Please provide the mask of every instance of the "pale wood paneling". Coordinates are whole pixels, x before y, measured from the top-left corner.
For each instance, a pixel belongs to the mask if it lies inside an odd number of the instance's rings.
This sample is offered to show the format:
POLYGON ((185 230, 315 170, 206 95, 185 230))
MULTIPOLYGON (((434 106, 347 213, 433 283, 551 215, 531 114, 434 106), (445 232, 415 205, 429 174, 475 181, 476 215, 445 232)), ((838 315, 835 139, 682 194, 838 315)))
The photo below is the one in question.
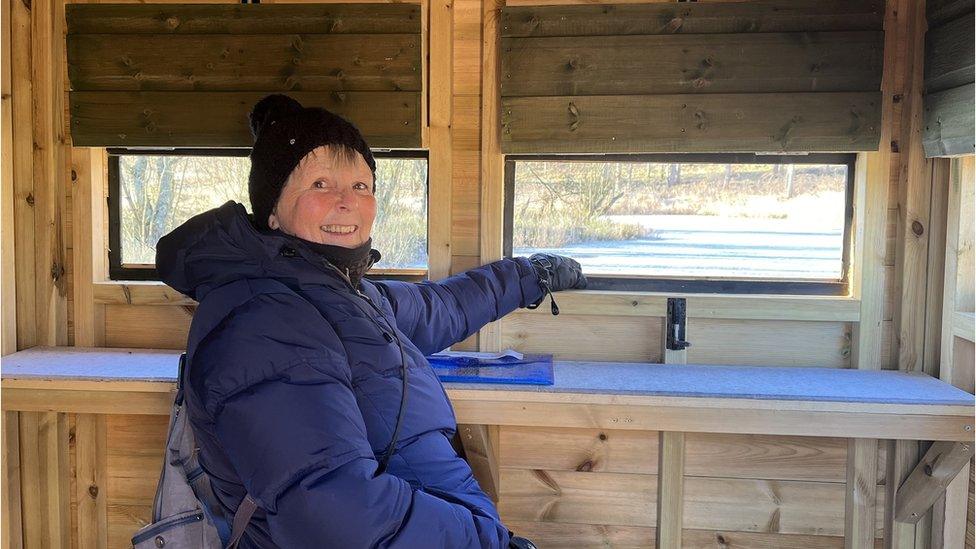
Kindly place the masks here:
MULTIPOLYGON (((762 435, 740 435, 697 433, 685 433, 685 475, 692 476, 810 481, 844 483, 846 478, 847 439, 834 438, 790 437, 762 435)), ((651 431, 600 430, 596 429, 561 429, 522 427, 502 427, 500 435, 501 462, 508 468, 657 474, 658 433, 651 431)), ((884 484, 884 471, 881 467, 878 477, 878 484, 884 484)), ((886 451, 880 451, 878 457, 879 465, 884 462, 886 451)))
MULTIPOLYGON (((543 352, 553 354, 555 358, 569 360, 661 362, 661 333, 662 319, 653 317, 640 318, 591 315, 587 316, 577 316, 562 314, 556 317, 542 317, 529 313, 514 313, 502 322, 500 342, 502 346, 525 352, 543 352), (608 345, 609 341, 621 342, 616 345, 608 345), (574 334, 571 339, 565 338, 566 334, 574 334)), ((539 308, 548 309, 548 303, 539 308)))
MULTIPOLYGON (((828 483, 685 477, 685 528, 753 532, 840 536, 844 531, 844 485, 828 483)), ((656 518, 657 477, 653 475, 511 469, 503 467, 501 471, 501 499, 499 507, 503 520, 636 526, 653 526, 656 518)))
POLYGON ((185 349, 192 313, 187 307, 108 305, 105 312, 105 346, 110 347, 127 347, 173 349, 185 349))

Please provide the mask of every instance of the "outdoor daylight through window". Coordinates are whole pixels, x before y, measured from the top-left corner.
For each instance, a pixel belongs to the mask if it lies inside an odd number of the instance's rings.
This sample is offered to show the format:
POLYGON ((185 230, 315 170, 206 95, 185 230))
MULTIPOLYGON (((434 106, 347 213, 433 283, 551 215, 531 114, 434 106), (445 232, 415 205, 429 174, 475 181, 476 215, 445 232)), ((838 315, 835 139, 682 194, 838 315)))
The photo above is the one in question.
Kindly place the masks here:
POLYGON ((850 155, 775 157, 774 161, 738 156, 734 158, 701 157, 688 161, 658 157, 630 159, 509 157, 507 167, 509 206, 506 235, 510 253, 519 256, 543 251, 571 256, 581 263, 586 274, 608 289, 619 288, 622 280, 630 280, 634 289, 665 289, 640 284, 640 280, 731 281, 763 281, 809 283, 840 283, 845 279, 847 230, 850 224, 850 192, 853 161, 850 155))
MULTIPOLYGON (((160 238, 194 215, 219 206, 230 200, 242 203, 250 210, 247 187, 250 164, 245 151, 234 154, 225 151, 189 152, 115 152, 110 157, 110 179, 113 186, 112 229, 118 237, 113 264, 113 278, 152 278, 156 244, 160 238)), ((373 268, 384 272, 401 270, 420 271, 427 269, 427 161, 424 152, 377 153, 376 191, 377 215, 373 231, 373 246, 382 253, 382 260, 373 268)))

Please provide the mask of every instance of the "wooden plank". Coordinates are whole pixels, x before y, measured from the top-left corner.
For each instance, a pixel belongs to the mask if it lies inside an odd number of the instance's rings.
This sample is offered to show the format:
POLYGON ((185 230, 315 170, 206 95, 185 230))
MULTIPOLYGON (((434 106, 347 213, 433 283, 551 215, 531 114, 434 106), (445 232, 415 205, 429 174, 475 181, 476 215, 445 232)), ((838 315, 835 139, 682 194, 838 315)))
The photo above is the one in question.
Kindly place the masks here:
POLYGON ((260 35, 234 34, 151 34, 141 35, 87 34, 71 36, 68 41, 68 66, 72 91, 265 91, 270 90, 307 91, 421 91, 421 39, 419 34, 362 34, 304 35, 287 33, 260 35), (160 55, 159 52, 178 52, 179 55, 160 55))
POLYGON ((928 283, 929 223, 932 168, 922 149, 922 77, 921 70, 924 60, 924 3, 914 2, 906 15, 910 21, 906 24, 906 81, 902 92, 899 147, 898 218, 896 278, 900 293, 900 301, 895 317, 899 332, 898 347, 898 370, 922 371, 924 352, 924 325, 926 305, 926 291, 928 283))
POLYGON ((926 299, 925 340, 923 370, 928 375, 938 378, 941 353, 943 289, 946 264, 946 238, 949 185, 949 165, 951 161, 947 159, 934 159, 932 163, 931 188, 931 212, 930 216, 928 285, 926 299))
POLYGON ((896 423, 877 414, 783 410, 775 411, 703 408, 699 406, 633 406, 606 404, 575 404, 569 407, 564 403, 519 401, 502 403, 498 401, 478 400, 459 391, 448 391, 460 422, 535 427, 556 427, 751 434, 761 433, 770 435, 859 437, 876 436, 880 438, 946 440, 964 440, 972 436, 972 419, 967 417, 942 418, 923 415, 903 414, 896 423))
POLYGON ((687 336, 692 345, 687 351, 688 361, 695 364, 726 364, 768 366, 823 367, 844 368, 851 367, 851 328, 849 324, 840 322, 778 321, 758 320, 704 319, 689 322, 687 336))
MULTIPOLYGON (((479 244, 481 263, 486 264, 499 259, 503 256, 504 160, 499 124, 500 94, 499 53, 500 18, 504 0, 485 0, 482 5, 482 60, 484 69, 482 73, 481 164, 481 186, 479 244)), ((483 351, 499 351, 503 344, 502 328, 507 321, 488 324, 479 331, 479 348, 483 351)))
POLYGON ((745 3, 713 3, 678 6, 667 3, 644 3, 640 5, 529 6, 506 7, 502 13, 503 36, 590 36, 594 35, 748 33, 871 30, 882 30, 882 6, 880 1, 846 2, 835 0, 825 2, 801 1, 764 0, 745 3))
MULTIPOLYGON (((507 521, 506 525, 515 532, 532 540, 540 547, 559 549, 605 549, 609 547, 616 549, 645 549, 654 547, 655 529, 645 527, 584 524, 569 524, 523 521, 507 521)), ((817 535, 773 534, 765 533, 685 529, 682 537, 683 547, 691 549, 738 548, 763 549, 843 549, 843 537, 817 535)))
POLYGON ((17 311, 14 236, 15 232, 13 151, 12 112, 11 27, 10 2, 3 2, 0 8, 2 23, 0 30, 0 46, 2 58, 0 77, 0 98, 3 120, 0 153, 0 220, 2 220, 2 239, 0 239, 0 287, 8 305, 3 307, 0 337, 0 355, 6 355, 17 351, 17 311))
POLYGON ((61 216, 64 208, 64 183, 67 177, 62 162, 65 149, 65 134, 62 103, 63 97, 62 68, 63 58, 61 54, 62 26, 58 14, 63 12, 63 3, 52 0, 33 4, 31 15, 31 65, 34 142, 33 148, 35 268, 35 307, 38 343, 48 345, 63 345, 67 343, 66 306, 66 292, 64 275, 65 255, 61 216))
POLYGON ((72 195, 74 208, 72 208, 73 228, 71 233, 73 261, 73 326, 74 344, 78 346, 96 346, 97 325, 105 320, 96 313, 96 307, 104 309, 95 303, 93 285, 96 275, 94 271, 96 257, 93 246, 95 224, 94 209, 87 207, 97 201, 93 194, 101 196, 100 184, 93 183, 93 160, 97 160, 101 153, 95 149, 79 148, 72 148, 72 195))
POLYGON ((192 308, 113 305, 108 305, 105 309, 105 346, 110 347, 125 347, 171 349, 185 349, 190 323, 192 319, 192 308))
POLYGON ((500 446, 497 426, 463 424, 459 424, 458 429, 468 462, 481 488, 493 501, 497 502, 499 494, 499 470, 500 462, 498 453, 500 446))
POLYGON ((956 372, 954 324, 956 311, 968 312, 973 308, 974 294, 973 284, 974 240, 974 222, 971 218, 974 214, 973 200, 976 193, 976 184, 973 180, 976 164, 972 157, 951 160, 950 168, 945 259, 945 276, 943 285, 941 354, 939 376, 942 380, 955 385, 962 382, 970 368, 963 368, 956 372))
POLYGON ((974 95, 976 87, 972 83, 927 95, 925 101, 925 125, 923 135, 923 141, 927 157, 970 155, 974 154, 974 95))
POLYGON ((69 471, 68 456, 68 436, 66 414, 53 412, 20 413, 21 471, 21 488, 23 509, 24 547, 65 547, 69 545, 70 531, 68 480, 69 471))
POLYGON ((4 549, 18 549, 24 547, 22 523, 20 441, 19 432, 19 412, 2 412, 2 473, 3 485, 0 500, 2 504, 0 535, 0 546, 4 549))
POLYGON ((659 437, 659 453, 657 507, 657 541, 656 546, 660 548, 679 549, 682 545, 682 537, 684 498, 684 474, 685 442, 684 433, 676 432, 660 432, 659 437))
POLYGON ((957 256, 956 273, 957 282, 955 286, 955 311, 973 313, 976 308, 976 287, 973 282, 976 278, 976 251, 974 251, 974 240, 976 240, 976 157, 970 156, 958 159, 960 188, 959 220, 957 228, 959 233, 956 251, 957 256))
POLYGON ((898 489, 909 475, 919 460, 919 443, 914 441, 897 440, 899 441, 884 441, 879 448, 887 447, 889 458, 885 464, 887 471, 886 478, 892 480, 885 483, 884 489, 885 495, 885 516, 883 525, 885 545, 886 549, 914 549, 921 529, 916 527, 914 523, 895 522, 894 517, 895 508, 898 502, 897 493, 898 489))
POLYGON ((926 13, 929 27, 934 28, 948 21, 973 13, 973 4, 972 0, 926 0, 926 13))
POLYGON ((883 33, 879 31, 832 33, 804 33, 802 38, 786 33, 690 35, 573 36, 535 38, 505 38, 502 42, 501 92, 503 97, 535 96, 626 95, 724 93, 843 92, 873 91, 880 87, 883 33), (851 58, 852 49, 864 54, 851 58))
MULTIPOLYGON (((246 115, 256 102, 268 92, 71 92, 72 139, 75 146, 124 146, 249 147, 253 142, 246 115), (133 134, 134 128, 141 130, 133 134)), ((417 147, 420 143, 420 92, 291 92, 291 96, 306 106, 320 106, 350 119, 373 147, 417 147)))
POLYGON ((108 542, 107 536, 108 530, 106 481, 108 474, 106 457, 107 451, 107 423, 104 415, 79 414, 76 419, 75 441, 76 445, 76 493, 78 524, 78 539, 81 547, 106 547, 108 542))
POLYGON ((970 342, 974 342, 974 331, 976 331, 976 316, 974 313, 954 312, 952 332, 955 337, 964 339, 970 342))
MULTIPOLYGON (((843 530, 843 510, 844 486, 839 484, 687 477, 685 481, 685 526, 691 529, 707 529, 751 532, 838 536, 843 530)), ((658 477, 650 475, 510 469, 502 468, 502 496, 498 508, 504 521, 533 521, 566 524, 601 524, 627 526, 652 526, 656 517, 655 489, 658 477)))
POLYGON ((634 152, 784 152, 788 151, 877 150, 880 133, 880 95, 874 92, 855 93, 723 94, 633 96, 563 96, 502 99, 502 150, 507 153, 634 152))
POLYGON ((556 359, 574 360, 660 362, 662 349, 662 319, 653 317, 573 316, 561 313, 558 317, 540 317, 536 315, 516 313, 510 315, 503 320, 500 342, 503 348, 511 348, 526 352, 543 352, 552 354, 556 359), (607 341, 618 341, 622 343, 609 347, 605 346, 607 341), (565 339, 565 334, 573 334, 571 340, 565 339), (556 341, 560 342, 557 347, 552 344, 556 341))
MULTIPOLYGON (((4 400, 2 409, 8 411, 46 412, 55 411, 86 414, 135 414, 164 415, 170 412, 175 394, 175 385, 170 392, 118 391, 49 390, 39 391, 35 389, 12 389, 4 388, 2 392, 4 400)), ((26 502, 24 508, 25 515, 30 510, 26 502)), ((24 432, 22 427, 21 434, 23 448, 24 432)))
POLYGON ((852 549, 873 547, 876 534, 875 524, 878 512, 882 509, 877 506, 878 489, 875 480, 877 476, 877 461, 878 439, 855 438, 849 441, 847 479, 845 503, 845 524, 844 529, 845 549, 852 549))
POLYGON ((96 303, 105 304, 150 305, 176 305, 180 306, 197 305, 196 301, 160 282, 150 281, 143 282, 133 281, 120 282, 106 281, 93 284, 94 299, 96 303))
POLYGON ((218 5, 214 4, 182 5, 134 4, 128 5, 70 4, 67 10, 68 30, 69 35, 93 33, 138 34, 194 34, 198 33, 219 34, 270 34, 293 33, 311 34, 320 33, 336 34, 363 33, 377 34, 418 33, 420 28, 420 6, 412 3, 370 4, 338 4, 318 3, 310 5, 286 4, 247 6, 238 4, 218 5))
MULTIPOLYGON (((898 497, 894 515, 895 521, 916 523, 933 504, 939 496, 943 494, 947 486, 969 463, 973 456, 973 444, 969 442, 935 442, 898 490, 898 497)), ((963 477, 968 480, 968 469, 963 477)))
POLYGON ((438 280, 449 276, 452 252, 451 243, 452 212, 453 134, 452 69, 451 65, 452 45, 453 1, 430 3, 430 31, 429 35, 431 60, 429 67, 429 114, 428 211, 438 213, 428 216, 428 267, 430 280, 438 280))
POLYGON ((31 57, 31 19, 29 7, 25 3, 11 2, 11 23, 12 117, 11 124, 13 136, 14 216, 15 278, 16 292, 17 350, 37 345, 35 256, 33 150, 34 145, 33 128, 31 57))
POLYGON ((976 77, 974 66, 976 59, 976 47, 971 39, 976 32, 976 20, 971 12, 966 16, 960 17, 941 26, 929 30, 925 37, 925 56, 924 60, 925 82, 925 89, 928 94, 972 83, 976 77))
POLYGON ((855 327, 853 336, 852 367, 868 369, 881 369, 881 339, 884 296, 884 286, 880 276, 884 269, 884 219, 890 169, 886 152, 864 154, 859 160, 855 183, 855 202, 856 218, 854 260, 856 264, 854 274, 855 297, 859 298, 861 306, 860 321, 855 327))
POLYGON ((970 463, 966 463, 961 473, 952 480, 946 488, 944 496, 937 501, 933 510, 933 528, 931 542, 931 546, 949 549, 961 549, 966 545, 967 499, 970 463))

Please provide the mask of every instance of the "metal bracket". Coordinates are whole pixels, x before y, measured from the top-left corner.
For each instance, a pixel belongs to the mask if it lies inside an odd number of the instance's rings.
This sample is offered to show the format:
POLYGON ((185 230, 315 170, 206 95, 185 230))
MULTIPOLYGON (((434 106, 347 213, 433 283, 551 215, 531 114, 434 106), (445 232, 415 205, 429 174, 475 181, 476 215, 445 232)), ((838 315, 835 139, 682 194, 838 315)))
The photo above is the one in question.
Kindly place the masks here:
POLYGON ((686 298, 668 298, 666 322, 667 329, 666 350, 679 351, 684 350, 691 346, 691 343, 685 340, 686 336, 686 298))

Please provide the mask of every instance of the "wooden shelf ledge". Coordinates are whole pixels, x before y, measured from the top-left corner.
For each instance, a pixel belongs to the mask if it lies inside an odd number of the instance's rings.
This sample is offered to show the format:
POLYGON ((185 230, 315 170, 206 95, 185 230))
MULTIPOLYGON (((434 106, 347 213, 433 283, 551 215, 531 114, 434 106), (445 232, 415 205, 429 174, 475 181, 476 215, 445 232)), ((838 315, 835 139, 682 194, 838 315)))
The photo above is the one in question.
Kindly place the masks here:
MULTIPOLYGON (((601 428, 635 430, 965 441, 973 439, 974 396, 924 374, 889 371, 842 370, 825 368, 788 368, 610 363, 556 362, 554 386, 493 385, 445 383, 460 424, 601 428)), ((92 413, 168 414, 174 391, 179 352, 161 350, 51 347, 26 350, 4 357, 2 382, 3 410, 92 413)))

